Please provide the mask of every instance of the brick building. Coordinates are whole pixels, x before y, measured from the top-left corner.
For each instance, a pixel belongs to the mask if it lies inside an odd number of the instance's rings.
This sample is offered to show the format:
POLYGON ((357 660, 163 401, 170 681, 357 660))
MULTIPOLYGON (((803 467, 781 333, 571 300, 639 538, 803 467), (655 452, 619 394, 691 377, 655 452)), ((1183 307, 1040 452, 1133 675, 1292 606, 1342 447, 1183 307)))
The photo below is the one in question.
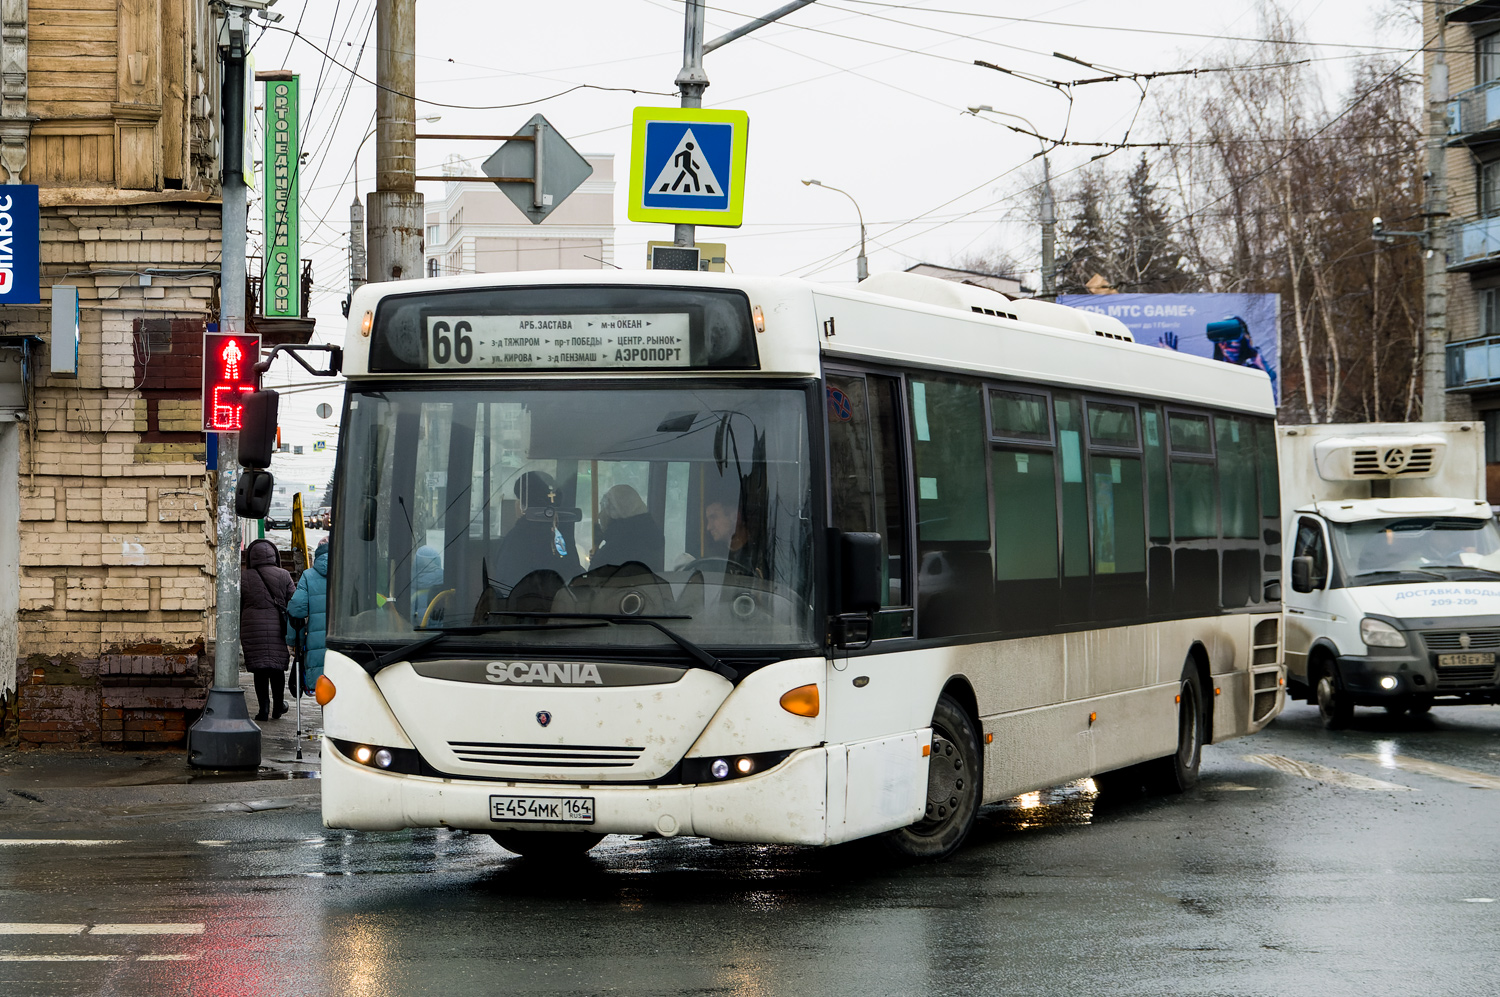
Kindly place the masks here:
POLYGON ((203 700, 212 669, 205 652, 213 613, 213 485, 200 426, 201 333, 217 311, 220 244, 217 159, 219 66, 208 0, 0 0, 3 72, 0 88, 0 181, 40 185, 43 305, 0 308, 0 359, 49 334, 50 288, 63 283, 78 288, 81 338, 77 378, 52 375, 45 347, 32 351, 26 387, 0 415, 0 730, 27 745, 97 741, 131 743, 179 741, 203 700))

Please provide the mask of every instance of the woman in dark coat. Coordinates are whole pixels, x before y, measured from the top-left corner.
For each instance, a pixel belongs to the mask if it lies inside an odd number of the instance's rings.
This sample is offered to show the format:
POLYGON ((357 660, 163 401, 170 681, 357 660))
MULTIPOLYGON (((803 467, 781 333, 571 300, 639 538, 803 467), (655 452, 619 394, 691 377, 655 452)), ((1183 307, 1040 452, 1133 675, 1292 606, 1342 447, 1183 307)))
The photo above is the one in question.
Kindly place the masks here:
POLYGON ((283 617, 294 587, 290 574, 280 566, 279 552, 273 543, 265 539, 257 539, 248 546, 246 553, 246 567, 241 576, 240 639, 246 668, 253 674, 258 702, 257 721, 278 718, 287 711, 284 696, 285 674, 289 664, 287 647, 283 634, 283 617), (274 714, 271 708, 274 692, 274 714))

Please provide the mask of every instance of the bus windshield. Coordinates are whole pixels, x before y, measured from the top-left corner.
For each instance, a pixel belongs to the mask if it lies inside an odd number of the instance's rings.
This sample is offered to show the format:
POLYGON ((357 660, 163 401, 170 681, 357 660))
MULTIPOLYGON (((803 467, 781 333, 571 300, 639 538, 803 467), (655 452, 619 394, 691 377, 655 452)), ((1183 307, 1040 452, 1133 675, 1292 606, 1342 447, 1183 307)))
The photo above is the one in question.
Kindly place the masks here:
POLYGON ((1500 570, 1500 534, 1493 520, 1452 517, 1412 517, 1400 519, 1335 524, 1333 535, 1339 556, 1353 584, 1360 585, 1422 580, 1434 576, 1448 580, 1492 580, 1500 570))
POLYGON ((486 648, 646 648, 680 654, 676 644, 654 626, 612 625, 620 617, 650 618, 692 643, 722 647, 806 646, 812 643, 812 523, 807 386, 741 387, 681 381, 664 386, 478 387, 472 383, 453 387, 351 391, 340 459, 328 626, 329 641, 356 647, 375 641, 403 643, 432 630, 454 630, 447 648, 473 642, 486 648))

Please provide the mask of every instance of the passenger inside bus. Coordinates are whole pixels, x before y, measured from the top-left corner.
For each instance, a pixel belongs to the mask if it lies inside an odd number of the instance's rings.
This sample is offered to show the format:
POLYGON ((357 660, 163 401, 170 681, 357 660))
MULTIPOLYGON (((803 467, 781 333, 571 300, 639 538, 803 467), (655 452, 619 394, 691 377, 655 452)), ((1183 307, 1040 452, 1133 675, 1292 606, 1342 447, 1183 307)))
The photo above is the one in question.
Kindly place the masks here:
POLYGON ((577 552, 560 526, 561 511, 557 505, 557 490, 551 478, 540 471, 528 471, 517 478, 513 489, 518 505, 518 517, 502 540, 490 578, 507 591, 531 572, 545 569, 557 572, 565 582, 576 577, 582 570, 577 552))
POLYGON ((600 499, 596 533, 599 540, 590 562, 590 569, 608 564, 621 565, 631 562, 639 562, 659 573, 662 569, 662 530, 635 488, 627 484, 618 484, 608 489, 600 499))

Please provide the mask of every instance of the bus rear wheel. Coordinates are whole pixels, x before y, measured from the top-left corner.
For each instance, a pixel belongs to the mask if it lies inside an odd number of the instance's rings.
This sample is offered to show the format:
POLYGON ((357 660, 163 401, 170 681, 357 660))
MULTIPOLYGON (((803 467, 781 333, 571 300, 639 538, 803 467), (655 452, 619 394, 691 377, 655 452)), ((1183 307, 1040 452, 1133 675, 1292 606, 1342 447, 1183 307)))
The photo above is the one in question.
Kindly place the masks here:
POLYGON ((959 848, 971 829, 981 802, 982 780, 979 740, 973 721, 955 699, 944 693, 938 700, 932 722, 932 738, 925 815, 918 823, 886 833, 885 841, 895 852, 909 859, 935 860, 947 857, 959 848))
POLYGON ((604 839, 604 835, 584 832, 526 831, 496 831, 489 834, 502 848, 528 858, 549 859, 563 859, 580 857, 604 839))

